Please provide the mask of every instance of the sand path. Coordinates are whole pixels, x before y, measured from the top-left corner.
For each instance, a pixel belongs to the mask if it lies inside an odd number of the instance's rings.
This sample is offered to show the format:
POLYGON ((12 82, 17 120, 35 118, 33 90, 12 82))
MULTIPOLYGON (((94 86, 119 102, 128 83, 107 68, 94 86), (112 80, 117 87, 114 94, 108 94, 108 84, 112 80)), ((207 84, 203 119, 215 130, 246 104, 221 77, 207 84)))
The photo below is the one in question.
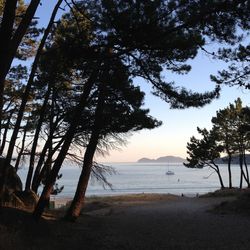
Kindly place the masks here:
POLYGON ((99 218, 96 227, 96 234, 100 237, 95 243, 97 249, 179 249, 223 249, 227 250, 250 249, 250 217, 246 216, 231 214, 216 214, 207 211, 224 199, 212 198, 191 199, 189 198, 181 198, 175 200, 165 201, 127 207, 116 207, 109 211, 107 209, 96 212, 93 218, 99 218))
POLYGON ((10 250, 14 249, 19 250, 35 250, 39 249, 44 250, 112 250, 134 250, 138 249, 143 250, 200 250, 209 249, 214 250, 218 249, 233 250, 250 250, 250 216, 235 214, 216 214, 208 211, 217 204, 230 198, 193 198, 173 197, 161 200, 133 201, 128 202, 120 201, 101 209, 86 211, 75 224, 62 221, 41 220, 39 223, 32 221, 29 214, 21 214, 11 210, 7 210, 6 215, 2 214, 0 228, 0 250, 10 250), (8 216, 14 220, 11 223, 7 217, 8 216), (14 212, 12 216, 10 212, 14 212))

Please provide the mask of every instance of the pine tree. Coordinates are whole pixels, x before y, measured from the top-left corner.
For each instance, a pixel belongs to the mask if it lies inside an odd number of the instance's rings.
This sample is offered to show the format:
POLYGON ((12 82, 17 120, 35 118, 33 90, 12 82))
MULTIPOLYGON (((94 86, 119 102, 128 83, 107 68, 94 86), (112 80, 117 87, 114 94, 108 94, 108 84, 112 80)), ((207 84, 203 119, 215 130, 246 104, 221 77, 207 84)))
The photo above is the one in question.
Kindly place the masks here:
MULTIPOLYGON (((196 2, 184 1, 114 1, 110 0, 104 1, 99 0, 93 2, 85 1, 73 2, 72 12, 64 18, 62 23, 68 23, 67 19, 76 21, 77 32, 66 32, 66 37, 61 33, 61 40, 57 40, 57 48, 63 46, 61 51, 66 61, 75 62, 74 67, 82 60, 83 67, 79 70, 87 69, 88 73, 84 75, 84 84, 74 109, 70 123, 64 136, 64 141, 56 158, 46 185, 35 212, 36 217, 40 216, 48 200, 58 173, 65 158, 77 131, 82 110, 86 109, 89 100, 102 71, 102 65, 108 58, 118 61, 122 61, 128 71, 131 78, 138 76, 143 78, 151 84, 153 93, 171 104, 175 108, 184 108, 192 106, 202 106, 210 102, 214 98, 218 96, 219 88, 203 94, 191 92, 184 88, 178 88, 171 82, 164 81, 161 73, 169 71, 183 74, 189 72, 191 67, 187 64, 187 60, 195 58, 199 49, 205 45, 207 39, 232 44, 236 42, 238 38, 235 27, 250 17, 245 9, 245 2, 240 1, 230 1, 226 4, 216 1, 200 1, 196 2), (82 20, 88 20, 89 26, 87 32, 83 32, 85 27, 79 25, 82 20), (79 43, 81 37, 85 37, 89 43, 79 43), (225 25, 221 26, 222 20, 225 25)), ((72 23, 67 27, 74 30, 72 23)))
POLYGON ((187 159, 187 163, 184 163, 185 166, 189 168, 198 168, 209 167, 211 168, 217 173, 220 183, 222 189, 225 188, 218 164, 216 164, 216 159, 218 159, 223 149, 218 143, 217 140, 218 140, 218 136, 217 131, 213 130, 209 131, 205 129, 196 128, 201 136, 201 139, 196 139, 198 138, 192 137, 190 138, 190 142, 187 143, 187 152, 188 156, 187 159))

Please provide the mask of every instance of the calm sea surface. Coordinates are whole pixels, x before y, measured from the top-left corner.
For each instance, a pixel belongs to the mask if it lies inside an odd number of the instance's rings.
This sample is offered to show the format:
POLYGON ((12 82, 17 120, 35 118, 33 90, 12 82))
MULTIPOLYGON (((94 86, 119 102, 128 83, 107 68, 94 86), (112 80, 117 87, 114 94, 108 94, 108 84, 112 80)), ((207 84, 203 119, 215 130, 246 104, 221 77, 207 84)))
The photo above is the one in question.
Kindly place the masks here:
MULTIPOLYGON (((203 194, 220 188, 218 178, 212 169, 207 168, 201 169, 190 169, 185 167, 181 164, 153 164, 131 163, 113 163, 107 164, 105 164, 111 166, 116 170, 116 174, 111 176, 107 176, 108 181, 113 185, 113 189, 104 189, 102 185, 94 180, 90 181, 87 193, 88 196, 93 195, 113 195, 124 194, 147 193, 168 193, 180 195, 183 194, 192 196, 198 194, 203 194), (175 175, 165 175, 168 170, 174 171, 175 175)), ((58 182, 59 186, 64 186, 63 192, 57 196, 66 197, 72 197, 74 194, 80 173, 81 169, 78 167, 69 167, 65 166, 60 170, 63 176, 58 182)), ((240 173, 238 165, 232 165, 233 185, 237 187, 239 184, 239 175, 240 173)), ((228 180, 227 165, 221 165, 221 171, 225 185, 228 185, 228 180)), ((19 173, 23 181, 26 177, 27 169, 21 169, 19 173)))

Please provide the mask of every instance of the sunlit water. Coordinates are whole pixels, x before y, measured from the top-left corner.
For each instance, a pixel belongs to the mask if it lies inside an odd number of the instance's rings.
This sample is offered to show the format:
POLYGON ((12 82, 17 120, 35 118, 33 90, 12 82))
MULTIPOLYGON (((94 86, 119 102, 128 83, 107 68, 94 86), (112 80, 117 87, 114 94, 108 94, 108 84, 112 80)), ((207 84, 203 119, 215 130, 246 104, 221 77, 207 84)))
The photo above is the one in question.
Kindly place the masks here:
MULTIPOLYGON (((108 181, 112 184, 112 189, 104 189, 100 183, 94 181, 90 181, 87 193, 88 196, 93 195, 113 195, 124 194, 147 193, 168 193, 180 195, 188 195, 192 196, 198 194, 202 194, 213 191, 221 187, 220 186, 217 174, 213 170, 208 168, 200 169, 190 169, 185 167, 181 164, 169 165, 171 164, 153 164, 131 163, 110 163, 112 164, 105 164, 111 166, 116 170, 117 174, 107 177, 108 181), (168 170, 174 171, 175 175, 165 175, 168 170)), ((74 194, 80 173, 81 169, 78 167, 68 167, 66 166, 61 169, 62 177, 58 182, 59 186, 64 186, 63 192, 57 196, 72 197, 74 194)), ((240 171, 238 165, 233 165, 232 167, 233 185, 237 187, 239 186, 239 181, 240 171)), ((221 165, 221 171, 225 185, 228 185, 228 174, 226 165, 221 165)), ((19 173, 23 181, 26 177, 27 169, 21 169, 19 173)))

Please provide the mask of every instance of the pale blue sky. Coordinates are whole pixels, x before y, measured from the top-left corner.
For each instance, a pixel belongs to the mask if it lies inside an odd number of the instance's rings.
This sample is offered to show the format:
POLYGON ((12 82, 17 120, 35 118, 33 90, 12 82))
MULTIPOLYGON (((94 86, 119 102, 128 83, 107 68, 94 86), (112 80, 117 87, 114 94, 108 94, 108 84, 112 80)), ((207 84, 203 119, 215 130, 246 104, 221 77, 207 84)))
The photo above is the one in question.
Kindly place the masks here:
MULTIPOLYGON (((249 91, 234 87, 222 87, 221 96, 210 104, 202 108, 191 108, 183 110, 176 110, 170 109, 168 104, 155 97, 150 94, 150 89, 147 83, 141 81, 141 87, 146 91, 145 106, 151 109, 151 115, 163 121, 163 125, 156 129, 148 131, 146 130, 136 133, 130 138, 127 147, 123 147, 121 151, 112 151, 109 156, 107 156, 99 160, 110 162, 111 161, 136 161, 140 158, 144 157, 155 158, 167 155, 172 155, 186 157, 186 144, 192 135, 197 135, 196 130, 197 126, 202 127, 211 128, 211 118, 216 114, 216 110, 221 109, 227 106, 239 97, 242 99, 244 105, 250 105, 249 95, 249 91)), ((188 75, 171 77, 171 81, 174 78, 184 86, 193 90, 200 91, 210 90, 213 89, 214 85, 210 80, 210 74, 216 74, 217 70, 226 66, 218 61, 213 61, 202 53, 192 62, 192 70, 188 75)), ((168 77, 166 74, 166 80, 168 77)))
MULTIPOLYGON (((184 110, 173 110, 169 109, 169 105, 158 98, 150 94, 150 85, 141 80, 135 82, 140 85, 142 89, 146 92, 145 103, 145 107, 151 110, 150 114, 158 119, 163 121, 163 125, 155 130, 144 130, 136 133, 128 139, 129 143, 119 151, 112 151, 105 158, 98 156, 97 160, 104 162, 131 162, 136 161, 140 158, 144 157, 155 158, 167 155, 172 155, 186 157, 186 144, 191 136, 196 134, 196 126, 210 128, 211 124, 210 119, 216 114, 216 110, 226 107, 230 102, 232 103, 236 98, 240 97, 243 101, 243 105, 250 105, 249 92, 238 88, 223 87, 220 98, 214 101, 210 104, 202 108, 192 108, 184 110)), ((169 75, 165 75, 166 80, 175 80, 181 86, 185 86, 186 88, 201 92, 214 89, 214 85, 210 80, 210 74, 215 74, 220 69, 225 68, 225 65, 218 61, 213 60, 207 56, 203 51, 191 62, 192 70, 188 75, 183 76, 169 75)), ((41 17, 40 22, 46 25, 44 21, 49 19, 52 6, 56 1, 52 0, 48 1, 41 1, 44 3, 39 8, 37 16, 41 17)), ((217 48, 210 45, 209 50, 217 48)))

